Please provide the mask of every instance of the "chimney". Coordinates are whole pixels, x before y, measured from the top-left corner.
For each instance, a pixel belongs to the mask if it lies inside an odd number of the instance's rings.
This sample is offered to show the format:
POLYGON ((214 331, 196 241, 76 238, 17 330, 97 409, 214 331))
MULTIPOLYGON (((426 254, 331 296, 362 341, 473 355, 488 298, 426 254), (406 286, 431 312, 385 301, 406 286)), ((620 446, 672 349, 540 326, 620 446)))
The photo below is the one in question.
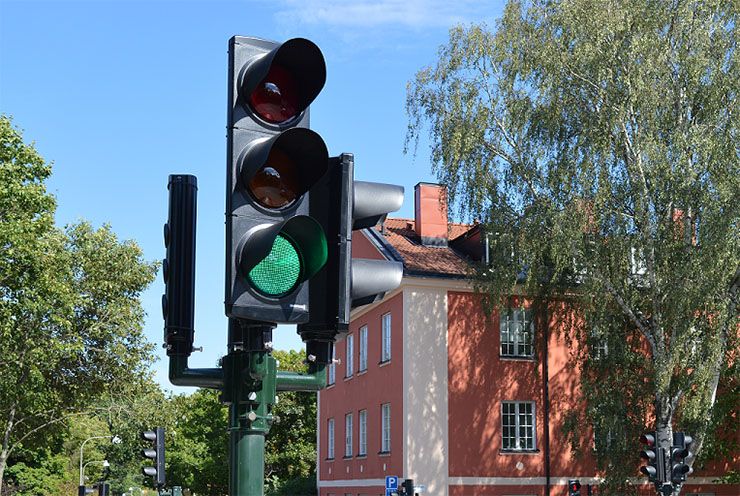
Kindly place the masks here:
POLYGON ((447 188, 443 185, 428 183, 418 183, 415 187, 415 231, 421 239, 421 243, 426 246, 447 246, 448 236, 447 211, 447 188))

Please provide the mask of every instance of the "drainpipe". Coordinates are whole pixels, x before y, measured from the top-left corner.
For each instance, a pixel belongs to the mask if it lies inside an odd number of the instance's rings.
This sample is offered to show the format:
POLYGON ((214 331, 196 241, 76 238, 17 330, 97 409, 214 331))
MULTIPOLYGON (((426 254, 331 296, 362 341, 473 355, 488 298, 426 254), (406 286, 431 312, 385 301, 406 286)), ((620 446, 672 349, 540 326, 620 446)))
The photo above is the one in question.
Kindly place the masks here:
POLYGON ((549 392, 549 323, 547 307, 547 299, 544 303, 540 299, 541 310, 539 313, 543 323, 543 395, 544 417, 544 445, 545 467, 545 496, 550 496, 551 492, 551 475, 550 442, 550 415, 549 392))

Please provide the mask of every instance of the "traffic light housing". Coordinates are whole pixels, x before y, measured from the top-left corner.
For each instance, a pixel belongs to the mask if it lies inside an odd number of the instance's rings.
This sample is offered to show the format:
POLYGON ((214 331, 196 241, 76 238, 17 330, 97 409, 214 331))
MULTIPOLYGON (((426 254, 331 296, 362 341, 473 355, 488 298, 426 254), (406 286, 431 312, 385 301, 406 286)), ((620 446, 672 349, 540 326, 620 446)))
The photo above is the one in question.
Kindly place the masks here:
POLYGON ((402 494, 405 496, 414 496, 416 495, 415 491, 414 480, 412 479, 405 479, 402 484, 403 492, 402 494))
POLYGON ((174 174, 169 176, 168 187, 169 193, 168 220, 164 227, 164 242, 166 249, 166 256, 162 266, 162 272, 165 284, 165 293, 162 298, 162 308, 165 325, 164 340, 168 356, 190 356, 194 338, 195 260, 195 243, 197 199, 197 177, 190 175, 174 174))
POLYGON ((687 480, 687 477, 692 471, 691 467, 686 463, 686 459, 691 456, 690 447, 693 441, 691 436, 682 432, 673 432, 673 440, 671 448, 671 482, 675 484, 681 484, 687 480))
POLYGON ((306 343, 307 354, 313 356, 317 363, 331 363, 334 340, 348 331, 351 309, 361 305, 371 303, 399 285, 403 274, 403 266, 400 262, 352 258, 352 231, 373 227, 389 213, 399 209, 403 201, 403 187, 394 185, 354 181, 354 155, 347 153, 329 159, 329 171, 314 187, 310 201, 310 216, 320 222, 328 241, 328 257, 326 265, 311 279, 310 292, 310 314, 308 322, 298 325, 298 332, 306 343))
POLYGON ((648 463, 640 467, 640 472, 648 476, 649 481, 659 485, 665 480, 664 467, 663 450, 656 446, 656 432, 641 434, 640 442, 646 446, 640 451, 640 457, 648 463))
POLYGON ((163 427, 156 427, 154 430, 141 432, 142 439, 152 443, 152 447, 145 448, 141 452, 142 456, 148 460, 153 461, 154 466, 147 466, 142 469, 142 473, 147 476, 154 477, 157 487, 165 486, 165 439, 164 441, 165 432, 163 427))
POLYGON ((568 484, 569 496, 580 496, 580 491, 581 485, 580 481, 576 479, 571 479, 573 480, 569 480, 568 484))
POLYGON ((229 83, 227 145, 226 237, 226 275, 225 310, 228 317, 262 322, 283 323, 299 323, 308 320, 309 281, 327 261, 327 241, 321 223, 309 216, 310 191, 328 171, 328 151, 322 138, 309 128, 309 106, 321 90, 326 78, 325 62, 320 50, 310 40, 295 38, 281 44, 255 38, 235 36, 229 42, 229 83))

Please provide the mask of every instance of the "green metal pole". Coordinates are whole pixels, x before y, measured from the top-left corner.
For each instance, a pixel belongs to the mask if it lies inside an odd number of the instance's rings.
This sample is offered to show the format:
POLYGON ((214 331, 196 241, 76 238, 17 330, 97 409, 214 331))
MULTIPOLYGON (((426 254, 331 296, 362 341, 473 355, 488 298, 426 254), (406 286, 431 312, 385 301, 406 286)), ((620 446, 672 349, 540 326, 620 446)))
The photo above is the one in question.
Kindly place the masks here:
POLYGON ((244 324, 232 322, 230 329, 229 353, 223 360, 225 379, 223 392, 224 400, 229 406, 229 445, 230 469, 229 492, 230 496, 264 496, 264 460, 265 436, 269 430, 273 420, 271 410, 275 400, 276 390, 276 360, 270 355, 269 345, 273 326, 262 324, 244 324))

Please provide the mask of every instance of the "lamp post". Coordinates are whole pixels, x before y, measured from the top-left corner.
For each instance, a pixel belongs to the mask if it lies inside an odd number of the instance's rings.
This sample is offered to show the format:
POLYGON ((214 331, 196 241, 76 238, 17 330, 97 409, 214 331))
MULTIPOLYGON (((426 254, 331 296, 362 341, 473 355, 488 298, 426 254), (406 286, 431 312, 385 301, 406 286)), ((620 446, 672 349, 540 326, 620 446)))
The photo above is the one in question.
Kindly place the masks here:
POLYGON ((84 478, 84 471, 87 466, 92 463, 102 463, 103 468, 107 468, 110 467, 110 463, 106 460, 95 460, 93 461, 89 461, 84 464, 83 469, 83 480, 84 478))
POLYGON ((117 444, 121 443, 122 439, 116 435, 111 436, 93 436, 87 439, 81 444, 80 451, 80 470, 79 479, 78 496, 85 496, 84 470, 83 461, 83 453, 84 445, 89 441, 95 439, 111 439, 112 444, 117 444))

